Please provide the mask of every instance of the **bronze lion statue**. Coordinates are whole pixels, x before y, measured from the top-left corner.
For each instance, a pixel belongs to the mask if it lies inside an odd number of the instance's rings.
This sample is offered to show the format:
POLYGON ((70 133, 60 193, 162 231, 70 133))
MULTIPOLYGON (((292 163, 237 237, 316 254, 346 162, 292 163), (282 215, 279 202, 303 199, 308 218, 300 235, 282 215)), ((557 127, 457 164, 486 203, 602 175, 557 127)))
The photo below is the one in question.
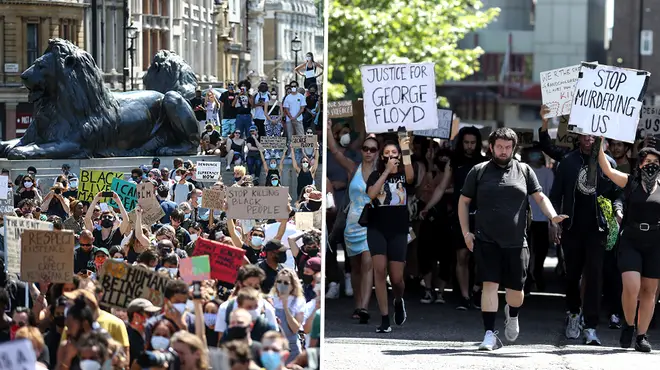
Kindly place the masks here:
POLYGON ((199 128, 192 109, 186 100, 177 92, 139 91, 113 94, 105 87, 102 74, 91 55, 66 40, 52 39, 42 56, 20 76, 29 91, 29 99, 34 105, 33 121, 22 138, 0 143, 3 156, 10 159, 119 157, 126 156, 173 156, 194 154, 199 144, 199 128))

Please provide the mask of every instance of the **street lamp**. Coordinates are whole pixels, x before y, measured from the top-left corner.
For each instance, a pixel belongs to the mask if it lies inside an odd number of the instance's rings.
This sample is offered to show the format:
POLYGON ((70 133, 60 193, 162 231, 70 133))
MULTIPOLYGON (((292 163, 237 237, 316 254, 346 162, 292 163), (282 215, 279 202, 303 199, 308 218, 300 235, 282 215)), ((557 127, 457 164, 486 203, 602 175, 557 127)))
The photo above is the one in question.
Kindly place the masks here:
MULTIPOLYGON (((291 40, 291 49, 295 54, 295 63, 294 68, 297 67, 298 63, 298 54, 302 49, 302 41, 299 39, 297 34, 295 34, 295 36, 293 40, 291 40)), ((295 76, 295 81, 298 82, 298 74, 294 72, 295 76)))
POLYGON ((134 67, 134 53, 136 50, 134 44, 134 42, 138 35, 138 28, 134 26, 132 22, 131 22, 130 26, 126 27, 127 36, 130 41, 129 46, 127 50, 130 54, 129 53, 130 59, 130 70, 131 90, 134 90, 134 81, 133 77, 134 67))

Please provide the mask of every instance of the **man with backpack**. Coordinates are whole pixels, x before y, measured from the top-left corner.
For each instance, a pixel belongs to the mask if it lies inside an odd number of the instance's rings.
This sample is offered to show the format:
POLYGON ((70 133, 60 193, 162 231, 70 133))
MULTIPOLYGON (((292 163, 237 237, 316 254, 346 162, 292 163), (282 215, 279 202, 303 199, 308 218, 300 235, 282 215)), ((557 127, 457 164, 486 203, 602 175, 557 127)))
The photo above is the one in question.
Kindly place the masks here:
POLYGON ((489 146, 492 153, 492 160, 475 165, 467 175, 458 204, 458 215, 461 229, 467 248, 473 252, 477 268, 478 280, 483 282, 481 308, 485 331, 485 337, 478 349, 483 350, 492 350, 498 348, 498 340, 495 330, 495 321, 498 308, 498 289, 501 284, 506 289, 505 324, 505 337, 513 343, 519 335, 518 312, 524 300, 524 287, 529 259, 529 252, 526 240, 526 235, 529 205, 528 196, 532 197, 545 215, 556 224, 569 217, 564 215, 557 215, 548 197, 542 193, 542 189, 534 172, 527 164, 522 163, 512 158, 517 144, 517 134, 509 128, 498 128, 489 136, 489 146), (469 221, 470 205, 473 200, 477 203, 474 234, 470 229, 469 221))

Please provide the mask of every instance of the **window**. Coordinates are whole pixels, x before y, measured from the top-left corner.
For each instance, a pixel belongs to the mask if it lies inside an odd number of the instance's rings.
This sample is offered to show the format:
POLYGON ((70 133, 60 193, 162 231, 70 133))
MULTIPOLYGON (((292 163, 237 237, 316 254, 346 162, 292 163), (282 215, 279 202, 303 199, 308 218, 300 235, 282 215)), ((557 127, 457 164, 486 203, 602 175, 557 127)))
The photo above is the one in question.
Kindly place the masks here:
POLYGON ((643 30, 640 34, 640 54, 644 56, 648 56, 652 55, 653 51, 653 31, 649 30, 643 30))
POLYGON ((26 68, 34 63, 34 62, 39 56, 39 39, 38 34, 39 24, 27 24, 27 38, 26 36, 27 42, 27 64, 26 68))

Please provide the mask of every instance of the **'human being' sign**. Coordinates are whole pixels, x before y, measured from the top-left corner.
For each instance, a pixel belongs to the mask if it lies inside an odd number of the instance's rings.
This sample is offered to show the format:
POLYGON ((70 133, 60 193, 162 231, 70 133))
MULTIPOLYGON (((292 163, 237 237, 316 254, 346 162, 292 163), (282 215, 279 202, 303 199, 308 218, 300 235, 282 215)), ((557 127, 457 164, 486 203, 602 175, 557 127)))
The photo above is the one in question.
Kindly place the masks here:
POLYGON ((438 128, 438 123, 436 99, 434 63, 413 63, 409 64, 369 65, 360 67, 364 94, 364 110, 366 131, 370 133, 379 133, 398 130, 402 125, 408 131, 434 129, 438 128))
POLYGON ((120 262, 109 259, 102 265, 99 275, 99 281, 104 289, 104 293, 99 303, 115 308, 121 309, 125 309, 132 300, 136 298, 144 298, 150 301, 157 306, 162 306, 164 302, 164 294, 167 283, 171 280, 168 275, 163 275, 159 273, 138 265, 133 266, 120 262))
POLYGON ((630 143, 634 142, 644 96, 650 73, 645 71, 633 70, 610 66, 582 62, 574 94, 568 129, 579 134, 600 136, 630 143))

